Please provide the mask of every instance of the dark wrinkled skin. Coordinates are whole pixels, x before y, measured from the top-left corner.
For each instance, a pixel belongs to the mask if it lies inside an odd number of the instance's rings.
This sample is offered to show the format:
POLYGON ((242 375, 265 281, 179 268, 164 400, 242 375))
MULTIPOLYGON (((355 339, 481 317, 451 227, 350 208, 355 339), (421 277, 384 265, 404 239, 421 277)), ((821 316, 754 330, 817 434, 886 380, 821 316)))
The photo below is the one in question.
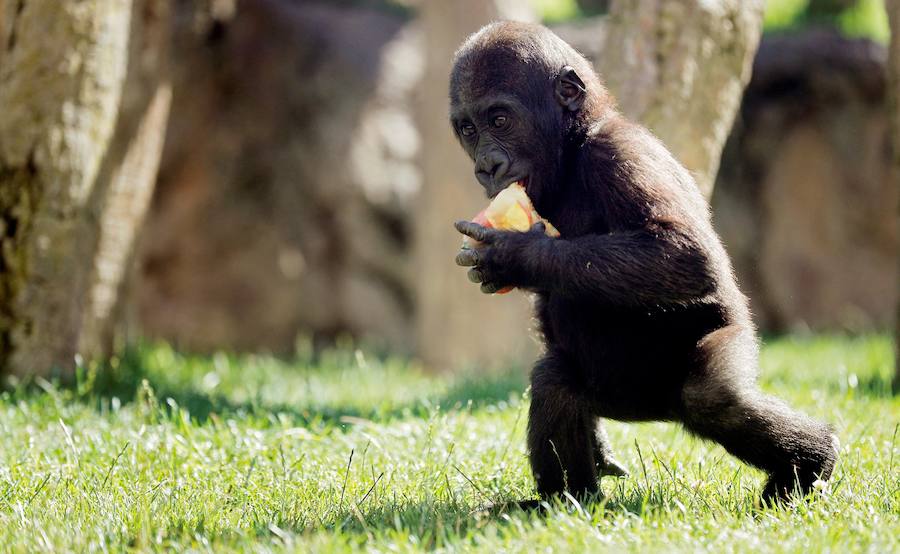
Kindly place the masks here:
POLYGON ((830 428, 761 393, 756 385, 758 345, 746 298, 738 290, 727 255, 711 224, 709 209, 691 176, 646 129, 625 119, 587 61, 545 27, 517 23, 494 23, 468 38, 457 53, 451 77, 451 123, 463 147, 475 163, 476 177, 490 199, 513 181, 522 180, 538 212, 560 230, 560 238, 547 237, 541 224, 524 233, 489 229, 471 222, 456 222, 456 230, 476 240, 474 247, 461 250, 455 259, 486 294, 511 285, 536 294, 536 314, 546 351, 533 368, 528 436, 530 463, 542 498, 567 492, 587 497, 597 492, 599 475, 626 473, 614 458, 599 420, 604 417, 627 421, 667 420, 680 422, 693 434, 718 442, 732 454, 770 474, 762 496, 767 502, 785 499, 792 491, 809 492, 817 479, 829 479, 837 457, 837 442, 830 428))

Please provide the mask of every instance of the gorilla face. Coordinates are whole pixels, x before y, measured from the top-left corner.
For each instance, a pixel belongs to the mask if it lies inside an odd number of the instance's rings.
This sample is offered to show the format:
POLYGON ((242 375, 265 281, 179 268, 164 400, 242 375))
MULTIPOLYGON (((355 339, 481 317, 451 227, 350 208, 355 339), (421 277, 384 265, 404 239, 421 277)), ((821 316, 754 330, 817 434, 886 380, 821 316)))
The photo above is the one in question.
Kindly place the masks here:
POLYGON ((541 178, 535 171, 535 162, 541 159, 538 147, 542 141, 536 139, 539 133, 527 108, 516 96, 508 93, 492 91, 464 104, 452 106, 451 124, 463 148, 474 162, 474 174, 490 199, 513 182, 520 181, 527 187, 532 178, 541 178))
POLYGON ((513 182, 522 182, 535 205, 539 205, 542 197, 549 195, 561 182, 562 154, 586 95, 585 86, 573 68, 565 65, 549 68, 529 63, 519 53, 501 47, 480 51, 477 55, 458 59, 452 75, 450 113, 451 124, 461 145, 473 161, 475 176, 490 199, 513 182))

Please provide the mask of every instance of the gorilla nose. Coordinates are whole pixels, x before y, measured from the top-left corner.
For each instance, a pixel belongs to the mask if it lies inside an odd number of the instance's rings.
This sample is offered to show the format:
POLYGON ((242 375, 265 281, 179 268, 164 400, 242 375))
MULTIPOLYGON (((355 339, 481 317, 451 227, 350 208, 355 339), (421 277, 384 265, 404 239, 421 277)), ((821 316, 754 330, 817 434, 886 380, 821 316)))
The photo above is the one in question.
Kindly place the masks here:
POLYGON ((475 166, 475 172, 477 180, 489 191, 491 191, 498 186, 508 171, 510 164, 508 157, 502 152, 493 149, 478 156, 475 166))

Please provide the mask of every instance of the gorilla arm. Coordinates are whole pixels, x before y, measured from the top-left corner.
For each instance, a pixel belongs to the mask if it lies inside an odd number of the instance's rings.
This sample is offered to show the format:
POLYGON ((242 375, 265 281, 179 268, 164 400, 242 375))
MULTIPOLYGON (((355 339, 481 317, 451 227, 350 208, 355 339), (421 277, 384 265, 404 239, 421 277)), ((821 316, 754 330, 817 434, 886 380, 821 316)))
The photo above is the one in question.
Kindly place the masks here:
POLYGON ((689 235, 670 226, 655 225, 640 229, 602 234, 591 234, 570 239, 546 237, 539 223, 526 233, 488 229, 472 222, 456 222, 457 230, 481 242, 481 248, 459 252, 456 264, 473 267, 468 274, 471 280, 482 283, 482 292, 494 292, 505 286, 515 286, 528 289, 549 291, 574 298, 588 298, 610 304, 632 306, 684 304, 701 299, 715 290, 715 279, 705 251, 689 235))

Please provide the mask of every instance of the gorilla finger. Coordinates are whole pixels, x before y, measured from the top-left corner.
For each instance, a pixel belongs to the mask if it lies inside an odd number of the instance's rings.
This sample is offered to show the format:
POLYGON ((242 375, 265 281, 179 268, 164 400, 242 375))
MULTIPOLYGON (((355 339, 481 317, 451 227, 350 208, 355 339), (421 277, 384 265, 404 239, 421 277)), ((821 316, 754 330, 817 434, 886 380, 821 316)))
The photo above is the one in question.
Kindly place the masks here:
POLYGON ((479 242, 486 243, 490 241, 493 237, 492 230, 473 222, 461 220, 455 223, 455 227, 457 231, 479 242))
POLYGON ((497 292, 501 287, 497 286, 496 284, 487 282, 482 282, 480 289, 482 293, 488 294, 492 294, 497 292))
POLYGON ((546 224, 542 221, 538 221, 538 222, 531 226, 530 230, 533 232, 538 232, 536 233, 544 234, 546 231, 546 224))
POLYGON ((479 260, 478 251, 470 248, 465 248, 460 250, 455 259, 455 263, 460 266, 469 267, 477 265, 479 260))
POLYGON ((473 268, 468 271, 467 274, 470 281, 474 283, 480 283, 484 281, 484 277, 482 272, 478 269, 473 268))

